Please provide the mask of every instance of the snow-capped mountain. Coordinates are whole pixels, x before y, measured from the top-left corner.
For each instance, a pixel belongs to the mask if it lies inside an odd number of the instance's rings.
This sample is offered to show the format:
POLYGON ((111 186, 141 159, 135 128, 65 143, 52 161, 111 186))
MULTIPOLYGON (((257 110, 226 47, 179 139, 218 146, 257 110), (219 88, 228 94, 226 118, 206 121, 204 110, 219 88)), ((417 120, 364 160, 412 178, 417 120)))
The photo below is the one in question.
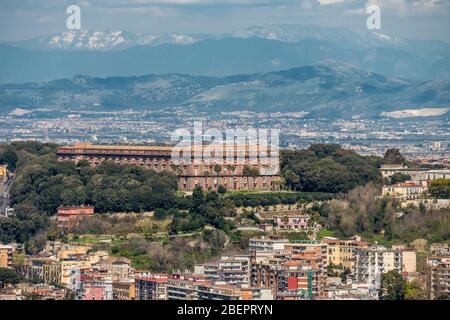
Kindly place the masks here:
POLYGON ((57 35, 43 36, 26 41, 0 44, 0 83, 36 81, 72 77, 78 74, 106 77, 112 75, 124 76, 141 75, 152 73, 180 73, 220 77, 240 73, 267 72, 316 64, 326 60, 338 60, 350 63, 364 70, 378 73, 390 77, 426 80, 450 79, 450 43, 437 40, 415 40, 401 39, 366 30, 360 31, 352 31, 347 29, 315 27, 296 25, 269 25, 260 27, 255 27, 229 34, 212 35, 208 34, 136 34, 123 31, 107 32, 82 30, 78 31, 68 31, 57 35))
POLYGON ((134 33, 123 31, 105 31, 73 30, 51 35, 44 35, 32 39, 9 44, 17 47, 36 50, 80 50, 105 51, 128 48, 138 46, 157 46, 163 44, 174 44, 189 45, 205 39, 242 38, 259 38, 290 43, 295 43, 304 40, 311 40, 343 44, 367 48, 372 47, 390 47, 401 44, 402 40, 380 33, 365 31, 354 32, 344 28, 325 28, 314 26, 290 25, 272 25, 256 26, 234 32, 230 34, 213 35, 199 34, 187 34, 181 33, 161 34, 134 33))
POLYGON ((326 28, 315 26, 293 25, 278 25, 270 24, 263 26, 254 26, 243 30, 237 31, 232 34, 234 37, 247 38, 255 37, 292 43, 304 40, 314 40, 330 42, 351 44, 365 47, 398 45, 402 42, 400 39, 376 32, 366 31, 354 31, 344 28, 326 28))
POLYGON ((49 50, 53 49, 66 50, 104 50, 125 49, 130 47, 147 45, 154 46, 165 43, 176 44, 191 44, 196 42, 201 39, 194 36, 183 34, 160 34, 156 35, 141 33, 133 33, 122 31, 100 31, 78 30, 72 30, 57 34, 40 36, 29 40, 13 43, 17 47, 32 49, 49 50))

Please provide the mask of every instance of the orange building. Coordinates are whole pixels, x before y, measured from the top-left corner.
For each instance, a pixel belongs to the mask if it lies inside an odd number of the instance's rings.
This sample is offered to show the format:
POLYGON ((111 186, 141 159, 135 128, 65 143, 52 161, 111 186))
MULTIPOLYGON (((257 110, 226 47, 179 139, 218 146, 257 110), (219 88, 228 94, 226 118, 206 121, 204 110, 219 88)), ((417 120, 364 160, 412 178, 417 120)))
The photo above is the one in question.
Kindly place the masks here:
MULTIPOLYGON (((131 146, 96 145, 84 142, 69 146, 60 147, 57 152, 59 161, 73 161, 77 163, 82 160, 87 160, 93 167, 107 160, 112 161, 118 164, 130 164, 144 166, 159 172, 167 171, 172 172, 178 177, 178 189, 184 191, 192 191, 195 187, 199 186, 205 189, 217 190, 221 185, 228 190, 278 190, 280 186, 279 165, 278 158, 265 157, 266 161, 261 160, 259 146, 246 146, 240 147, 234 146, 233 148, 223 147, 223 159, 215 158, 212 151, 210 158, 204 156, 203 147, 192 147, 190 159, 197 161, 175 162, 172 158, 172 146, 131 146), (226 158, 227 152, 232 152, 233 156, 230 164, 230 158, 226 158)), ((179 151, 181 158, 184 151, 179 151)))
POLYGON ((71 229, 79 224, 83 218, 93 216, 94 212, 94 207, 90 206, 74 206, 70 207, 58 207, 57 217, 58 227, 67 229, 71 229))
POLYGON ((11 268, 13 263, 12 258, 13 250, 12 246, 6 245, 1 245, 0 243, 0 268, 11 268))

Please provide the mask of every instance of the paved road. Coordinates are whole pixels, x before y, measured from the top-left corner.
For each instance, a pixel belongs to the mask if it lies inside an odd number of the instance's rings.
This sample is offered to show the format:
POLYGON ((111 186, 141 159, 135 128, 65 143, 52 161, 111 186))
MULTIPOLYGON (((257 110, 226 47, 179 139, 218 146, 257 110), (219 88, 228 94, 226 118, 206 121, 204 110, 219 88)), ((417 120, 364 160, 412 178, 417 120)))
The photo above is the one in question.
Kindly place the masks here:
POLYGON ((6 212, 6 210, 9 206, 10 202, 10 190, 13 180, 14 179, 10 178, 4 183, 3 184, 2 193, 0 196, 1 205, 0 206, 0 216, 5 216, 6 212))

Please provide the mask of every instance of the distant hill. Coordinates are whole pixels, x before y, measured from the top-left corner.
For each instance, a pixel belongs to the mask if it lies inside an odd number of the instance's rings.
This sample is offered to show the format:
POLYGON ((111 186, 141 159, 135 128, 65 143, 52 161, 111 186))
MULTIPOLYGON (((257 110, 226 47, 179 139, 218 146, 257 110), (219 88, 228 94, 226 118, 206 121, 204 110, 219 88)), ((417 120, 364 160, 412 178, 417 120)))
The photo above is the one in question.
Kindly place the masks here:
MULTIPOLYGON (((8 112, 16 108, 25 109, 49 107, 62 109, 112 110, 133 108, 145 110, 172 107, 178 107, 209 112, 250 110, 260 112, 307 112, 310 117, 345 118, 360 116, 365 118, 396 115, 395 111, 429 108, 442 108, 443 112, 433 112, 440 116, 449 116, 445 108, 450 107, 450 81, 423 81, 388 78, 378 74, 360 70, 343 62, 327 61, 321 64, 265 73, 244 74, 225 77, 213 77, 193 76, 181 74, 151 75, 135 77, 113 77, 101 78, 82 76, 45 82, 0 85, 0 104, 3 110, 8 112)), ((416 113, 408 111, 406 115, 416 113)))
POLYGON ((368 31, 362 32, 355 32, 345 29, 331 29, 316 27, 268 25, 270 26, 255 27, 225 35, 203 35, 173 34, 157 35, 135 34, 122 31, 109 32, 93 31, 70 31, 60 34, 39 37, 31 40, 0 44, 0 83, 38 81, 68 78, 81 74, 96 77, 121 76, 139 76, 149 74, 159 74, 176 73, 221 77, 244 73, 267 72, 317 64, 324 60, 338 60, 353 64, 361 69, 393 77, 423 80, 450 80, 450 43, 434 40, 406 40, 368 31))

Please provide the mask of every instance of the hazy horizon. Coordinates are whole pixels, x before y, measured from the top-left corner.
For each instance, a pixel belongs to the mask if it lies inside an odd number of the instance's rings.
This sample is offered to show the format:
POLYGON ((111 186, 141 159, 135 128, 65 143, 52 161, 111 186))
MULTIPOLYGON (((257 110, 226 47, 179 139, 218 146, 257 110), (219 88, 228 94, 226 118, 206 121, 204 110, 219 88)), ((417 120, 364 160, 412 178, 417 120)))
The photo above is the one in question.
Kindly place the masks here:
POLYGON ((58 33, 66 31, 67 7, 73 3, 81 7, 81 29, 100 31, 109 30, 113 31, 120 30, 136 33, 158 34, 163 33, 195 33, 218 34, 230 33, 253 26, 262 26, 271 24, 282 25, 308 25, 332 28, 347 28, 351 30, 367 30, 366 25, 368 14, 364 10, 368 3, 376 3, 381 8, 382 29, 376 31, 391 36, 410 39, 436 39, 450 42, 450 0, 400 0, 392 1, 384 0, 374 1, 352 0, 282 0, 278 1, 258 0, 135 0, 128 1, 116 0, 104 0, 92 1, 84 0, 74 1, 46 0, 13 2, 0 0, 0 41, 12 42, 31 39, 38 36, 58 33))

